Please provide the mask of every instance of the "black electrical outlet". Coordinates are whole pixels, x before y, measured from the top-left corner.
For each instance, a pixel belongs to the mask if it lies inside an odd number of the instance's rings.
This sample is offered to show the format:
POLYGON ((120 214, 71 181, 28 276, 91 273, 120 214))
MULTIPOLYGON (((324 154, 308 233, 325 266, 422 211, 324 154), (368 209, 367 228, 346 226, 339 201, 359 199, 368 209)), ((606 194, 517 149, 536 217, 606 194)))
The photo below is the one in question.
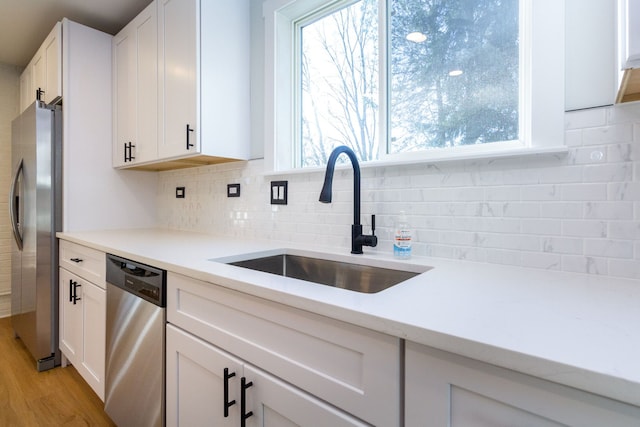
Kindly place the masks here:
POLYGON ((240 188, 241 188, 239 183, 235 184, 228 184, 227 187, 227 197, 240 197, 240 188))
POLYGON ((288 181, 271 181, 271 204, 278 205, 287 205, 288 197, 288 181))
POLYGON ((176 187, 176 198, 185 198, 185 187, 176 187))

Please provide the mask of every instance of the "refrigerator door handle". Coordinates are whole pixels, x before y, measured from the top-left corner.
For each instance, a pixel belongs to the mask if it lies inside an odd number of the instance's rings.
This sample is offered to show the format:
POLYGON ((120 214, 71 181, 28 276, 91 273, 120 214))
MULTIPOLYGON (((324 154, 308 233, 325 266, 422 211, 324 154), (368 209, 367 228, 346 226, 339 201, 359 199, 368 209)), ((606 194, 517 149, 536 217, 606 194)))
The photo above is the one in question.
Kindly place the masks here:
POLYGON ((19 250, 23 250, 23 239, 19 227, 19 218, 20 205, 21 201, 16 193, 19 178, 23 171, 23 160, 21 160, 16 170, 12 183, 10 194, 10 217, 14 238, 19 249, 19 250))

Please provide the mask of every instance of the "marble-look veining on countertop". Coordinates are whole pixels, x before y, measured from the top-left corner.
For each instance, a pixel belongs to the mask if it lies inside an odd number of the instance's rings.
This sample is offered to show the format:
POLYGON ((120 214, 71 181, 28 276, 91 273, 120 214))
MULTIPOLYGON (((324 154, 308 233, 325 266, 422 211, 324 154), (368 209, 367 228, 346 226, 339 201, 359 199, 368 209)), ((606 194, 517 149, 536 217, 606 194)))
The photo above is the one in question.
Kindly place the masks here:
MULTIPOLYGON (((640 278, 640 105, 632 104, 567 113, 565 138, 569 154, 448 162, 404 166, 364 167, 362 173, 362 219, 367 231, 370 214, 376 214, 379 245, 374 251, 391 253, 393 223, 401 210, 406 211, 414 231, 414 254, 419 255, 617 277, 640 278)), ((311 242, 335 248, 348 248, 352 220, 352 170, 348 168, 336 171, 333 204, 320 204, 318 198, 323 178, 323 171, 265 177, 261 160, 252 161, 161 172, 158 190, 158 223, 160 227, 224 234, 230 238, 253 237, 298 243, 311 242), (289 180, 289 204, 284 206, 269 205, 270 180, 289 180), (231 183, 241 183, 241 198, 226 198, 226 186, 231 183), (175 199, 176 186, 186 186, 186 199, 175 199)))

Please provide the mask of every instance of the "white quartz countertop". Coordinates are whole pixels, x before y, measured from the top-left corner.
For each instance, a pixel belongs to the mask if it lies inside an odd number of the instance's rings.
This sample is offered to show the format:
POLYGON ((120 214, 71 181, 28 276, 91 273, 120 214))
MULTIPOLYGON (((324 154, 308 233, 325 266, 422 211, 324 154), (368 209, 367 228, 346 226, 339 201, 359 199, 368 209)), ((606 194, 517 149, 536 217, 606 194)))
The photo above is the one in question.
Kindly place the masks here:
POLYGON ((155 229, 58 233, 60 238, 212 283, 406 339, 636 405, 640 405, 640 281, 602 277, 433 258, 415 258, 408 261, 396 261, 389 255, 377 253, 350 255, 348 249, 330 249, 276 242, 241 240, 198 233, 155 229), (243 254, 273 250, 287 248, 327 253, 378 266, 401 262, 414 269, 429 266, 434 268, 401 284, 375 294, 364 294, 231 266, 210 259, 236 257, 243 254))

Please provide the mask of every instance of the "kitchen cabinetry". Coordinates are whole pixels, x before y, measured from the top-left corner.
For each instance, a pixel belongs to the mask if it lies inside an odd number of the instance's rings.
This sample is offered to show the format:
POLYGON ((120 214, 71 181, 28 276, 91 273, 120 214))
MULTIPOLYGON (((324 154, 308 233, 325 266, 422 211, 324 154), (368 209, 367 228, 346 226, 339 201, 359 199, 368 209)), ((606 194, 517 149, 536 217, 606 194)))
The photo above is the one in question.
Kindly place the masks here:
MULTIPOLYGON (((157 51, 158 83, 156 89, 148 88, 154 94, 140 108, 145 108, 157 98, 157 103, 150 108, 158 107, 156 157, 140 159, 137 153, 135 163, 122 162, 126 153, 120 153, 121 147, 116 147, 114 166, 135 167, 141 169, 160 170, 248 159, 250 144, 249 124, 250 114, 250 19, 249 0, 223 1, 181 0, 155 0, 154 5, 157 9, 157 51)), ((132 92, 126 86, 132 79, 116 79, 114 87, 115 96, 132 92)), ((122 118, 132 107, 130 101, 128 107, 117 100, 115 118, 122 118)), ((123 127, 133 128, 148 125, 142 122, 139 108, 136 116, 131 117, 134 123, 123 127)), ((124 73, 116 61, 116 74, 124 73)), ((119 139, 114 143, 121 146, 124 141, 119 139)))
POLYGON ((66 241, 60 241, 59 300, 59 321, 60 349, 65 359, 73 364, 78 372, 92 388, 100 398, 104 401, 105 339, 106 324, 105 253, 66 241))
POLYGON ((640 0, 618 0, 618 54, 619 72, 618 76, 619 84, 619 88, 616 102, 627 102, 640 100, 640 26, 637 18, 640 13, 640 0))
POLYGON ((625 404, 547 381, 413 343, 406 342, 405 389, 405 423, 406 427, 421 426, 516 426, 601 426, 638 426, 640 422, 640 408, 625 404))
POLYGON ((61 67, 62 61, 61 57, 62 53, 62 25, 59 21, 49 34, 25 69, 20 79, 20 110, 21 112, 37 99, 40 92, 40 99, 46 103, 51 103, 57 101, 62 95, 62 74, 61 67))
POLYGON ((616 43, 616 11, 615 2, 608 0, 565 0, 565 93, 565 111, 604 106, 613 104, 615 100, 617 75, 615 67, 616 55, 614 47, 616 43))
POLYGON ((245 413, 254 412, 246 419, 247 425, 362 425, 362 421, 376 425, 399 425, 400 418, 400 341, 396 338, 179 275, 169 273, 167 303, 168 330, 167 335, 167 425, 200 425, 205 418, 217 425, 229 419, 236 426, 242 412, 241 405, 245 402, 245 413), (233 400, 237 403, 229 407, 229 418, 223 417, 224 403, 233 400), (245 398, 242 397, 242 378, 245 378, 245 398), (225 401, 225 381, 229 388, 228 397, 225 401))
POLYGON ((153 2, 114 37, 112 42, 113 62, 114 105, 113 126, 114 137, 113 146, 113 166, 120 166, 150 161, 157 158, 158 113, 157 96, 158 69, 157 54, 157 3, 153 2))
POLYGON ((335 427, 344 426, 365 426, 366 424, 304 392, 293 387, 257 368, 238 359, 210 344, 171 325, 167 325, 167 364, 173 368, 168 371, 167 380, 167 399, 169 403, 167 410, 168 425, 197 426, 213 424, 221 426, 238 426, 243 413, 248 426, 271 426, 278 427, 310 424, 335 427))

